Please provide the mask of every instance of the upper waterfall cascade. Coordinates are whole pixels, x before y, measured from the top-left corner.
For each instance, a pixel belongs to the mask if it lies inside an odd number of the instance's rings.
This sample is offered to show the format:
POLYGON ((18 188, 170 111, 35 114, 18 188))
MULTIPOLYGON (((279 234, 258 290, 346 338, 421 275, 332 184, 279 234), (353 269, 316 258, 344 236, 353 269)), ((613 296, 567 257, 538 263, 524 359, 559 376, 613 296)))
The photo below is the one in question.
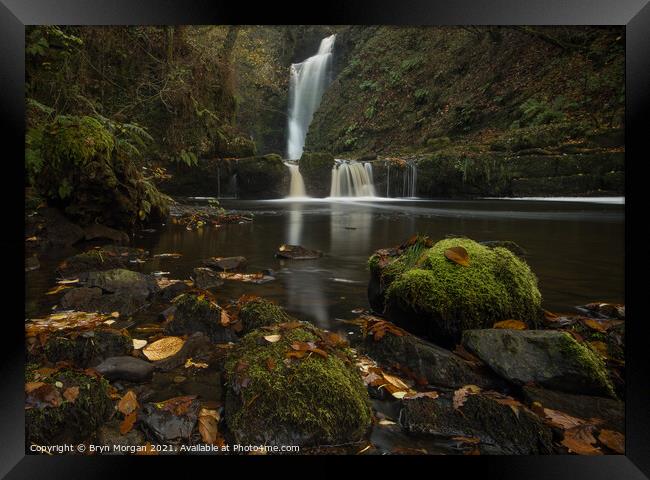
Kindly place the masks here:
POLYGON ((332 53, 336 35, 334 34, 321 40, 317 54, 300 63, 292 64, 290 70, 288 125, 287 158, 297 160, 302 156, 306 135, 314 114, 320 104, 323 94, 331 79, 332 53))

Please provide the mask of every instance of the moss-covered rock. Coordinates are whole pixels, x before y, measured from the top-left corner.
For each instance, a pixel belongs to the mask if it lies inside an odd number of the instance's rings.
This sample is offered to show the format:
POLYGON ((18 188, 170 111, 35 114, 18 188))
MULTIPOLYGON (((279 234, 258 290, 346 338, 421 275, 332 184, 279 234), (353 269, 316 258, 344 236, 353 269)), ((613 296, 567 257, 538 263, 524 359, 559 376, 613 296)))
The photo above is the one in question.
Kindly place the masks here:
POLYGON ((299 163, 299 169, 305 183, 305 187, 308 195, 318 197, 324 197, 329 195, 331 183, 331 171, 334 164, 334 155, 324 152, 305 152, 301 157, 299 163))
POLYGON ((495 321, 516 318, 535 327, 541 316, 541 295, 538 290, 536 277, 525 262, 506 249, 501 247, 489 248, 466 238, 452 238, 439 241, 429 248, 424 240, 419 240, 401 251, 398 256, 388 259, 375 255, 369 261, 371 270, 380 275, 380 281, 385 291, 386 314, 395 323, 416 334, 425 336, 443 345, 452 345, 460 340, 461 333, 466 329, 491 327, 495 321), (469 263, 466 267, 446 259, 445 251, 454 247, 462 247, 467 251, 469 263))
POLYGON ((199 295, 191 294, 184 294, 175 302, 176 306, 172 319, 166 324, 165 330, 168 334, 179 335, 192 334, 196 332, 204 332, 213 342, 224 343, 237 340, 237 337, 232 330, 222 323, 222 315, 225 313, 222 308, 215 303, 199 295))
POLYGON ((69 276, 76 275, 83 272, 109 270, 120 268, 127 268, 137 261, 141 261, 149 257, 149 252, 139 248, 126 247, 111 245, 106 245, 100 248, 94 248, 70 257, 61 262, 57 269, 57 273, 62 276, 69 276))
POLYGON ((273 154, 270 154, 259 157, 248 157, 237 160, 234 168, 237 174, 238 190, 238 195, 242 198, 275 198, 287 196, 289 187, 289 170, 283 163, 282 159, 279 155, 273 154))
POLYGON ((537 330, 482 329, 464 331, 462 340, 463 346, 478 357, 503 378, 520 385, 534 383, 543 387, 573 393, 600 395, 615 397, 614 389, 603 360, 587 346, 579 343, 568 332, 537 330))
POLYGON ((371 416, 368 394, 347 348, 324 341, 328 333, 307 324, 292 328, 273 327, 257 329, 246 335, 228 358, 226 364, 226 421, 237 442, 245 444, 294 445, 302 446, 349 443, 361 440, 370 426, 371 416), (302 352, 302 358, 288 358, 288 354, 300 352, 291 346, 307 345, 309 341, 320 352, 302 352), (263 337, 276 334, 282 337, 273 343, 263 337))
POLYGON ((84 368, 97 365, 107 358, 115 356, 128 355, 133 351, 133 342, 128 332, 107 328, 92 331, 61 335, 57 335, 50 337, 44 347, 45 355, 49 362, 69 361, 79 367, 84 368))
POLYGON ((242 334, 246 334, 255 329, 262 327, 290 321, 291 317, 286 313, 282 307, 270 301, 260 298, 253 298, 243 303, 238 313, 238 317, 242 325, 242 334))
POLYGON ((79 371, 71 370, 60 370, 46 376, 39 376, 36 365, 28 365, 26 373, 26 382, 43 382, 60 393, 48 397, 49 402, 41 402, 39 398, 27 396, 27 408, 25 412, 26 444, 51 445, 66 443, 76 444, 91 438, 99 426, 108 419, 112 410, 112 403, 107 393, 108 383, 104 379, 87 375, 79 371), (68 400, 64 394, 69 388, 78 388, 78 394, 75 399, 68 400))

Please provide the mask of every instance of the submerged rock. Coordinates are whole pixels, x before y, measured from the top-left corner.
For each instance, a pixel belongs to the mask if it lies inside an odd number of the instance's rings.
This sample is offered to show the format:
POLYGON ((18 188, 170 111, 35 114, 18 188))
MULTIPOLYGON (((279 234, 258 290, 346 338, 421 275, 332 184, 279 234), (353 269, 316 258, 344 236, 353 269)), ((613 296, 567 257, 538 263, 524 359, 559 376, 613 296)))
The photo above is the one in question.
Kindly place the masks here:
POLYGON ((224 310, 215 303, 193 294, 185 294, 176 301, 176 310, 171 320, 165 327, 166 332, 173 335, 177 335, 192 334, 196 332, 204 332, 214 343, 220 343, 235 342, 238 338, 234 332, 228 327, 228 322, 224 310))
POLYGON ((297 245, 292 245, 282 244, 278 249, 275 255, 276 258, 297 260, 308 260, 320 258, 322 256, 322 252, 317 250, 311 250, 301 246, 297 245))
POLYGON ((133 351, 133 342, 130 336, 123 331, 108 328, 104 328, 92 331, 74 332, 64 335, 55 335, 48 338, 44 348, 45 355, 49 362, 69 361, 81 368, 96 366, 109 357, 128 355, 133 351))
POLYGON ((117 357, 110 357, 105 360, 95 368, 102 375, 109 380, 124 380, 134 382, 148 381, 151 377, 155 368, 153 364, 144 360, 130 356, 119 356, 117 357))
POLYGON ((198 267, 193 269, 193 277, 194 283, 198 288, 203 289, 208 289, 217 287, 221 286, 225 283, 219 276, 219 275, 210 268, 204 267, 198 267))
POLYGON ((410 241, 395 249, 378 251, 368 260, 372 276, 369 288, 369 296, 373 310, 384 310, 390 320, 414 334, 425 337, 443 346, 451 346, 459 342, 462 333, 465 329, 490 327, 497 321, 514 318, 523 321, 533 327, 541 323, 541 296, 537 286, 537 279, 525 262, 503 247, 489 248, 465 238, 444 239, 434 244, 427 237, 413 237, 410 241))
POLYGON ((238 314, 238 318, 242 326, 241 335, 246 334, 255 329, 262 327, 290 321, 292 318, 286 313, 282 307, 270 301, 260 298, 253 298, 243 302, 240 300, 241 306, 238 314))
POLYGON ((247 259, 242 256, 235 256, 233 257, 213 257, 203 260, 203 263, 205 266, 215 270, 222 271, 227 271, 238 270, 244 267, 247 263, 247 259))
POLYGON ((26 218, 26 231, 29 236, 37 236, 38 240, 37 242, 41 249, 68 247, 80 241, 84 238, 84 232, 82 228, 68 219, 62 212, 55 208, 51 207, 38 208, 35 215, 26 218))
POLYGON ((172 443, 176 444, 181 443, 191 443, 192 435, 197 423, 200 406, 200 402, 192 397, 174 397, 163 402, 155 403, 148 403, 144 405, 138 415, 138 419, 141 423, 142 428, 158 443, 172 443))
POLYGON ((457 409, 453 407, 452 399, 448 396, 443 396, 433 399, 425 397, 403 400, 399 418, 399 422, 407 432, 414 434, 428 434, 453 438, 479 439, 477 446, 482 454, 515 454, 532 455, 552 453, 552 434, 550 428, 544 425, 538 417, 523 406, 509 405, 510 400, 506 397, 480 393, 468 396, 463 404, 457 409))
POLYGON ((130 241, 129 235, 124 232, 101 224, 93 223, 83 228, 85 237, 85 240, 96 240, 94 239, 108 240, 122 244, 128 244, 130 241))
POLYGON ((520 385, 532 383, 551 389, 574 393, 615 396, 613 387, 602 359, 589 348, 579 343, 568 333, 559 331, 512 330, 506 329, 486 329, 464 331, 462 343, 465 348, 478 357, 503 378, 520 385))
POLYGON ((68 258, 59 265, 57 270, 58 274, 65 277, 69 277, 83 272, 107 270, 119 268, 127 268, 136 263, 142 263, 150 254, 143 249, 111 245, 107 245, 100 248, 94 248, 87 251, 68 258))
POLYGON ((59 370, 45 376, 40 375, 34 365, 27 367, 26 378, 26 407, 25 414, 26 444, 53 445, 67 443, 77 444, 90 438, 101 424, 109 417, 113 409, 112 403, 107 392, 108 384, 106 380, 68 369, 59 370))
POLYGON ((112 269, 101 271, 89 272, 80 276, 81 283, 88 287, 98 287, 104 291, 112 293, 123 292, 128 292, 132 295, 139 296, 145 298, 159 290, 154 277, 130 270, 126 269, 112 269))
POLYGON ((300 324, 294 328, 263 328, 250 332, 226 359, 226 422, 236 441, 243 444, 287 445, 315 445, 348 443, 361 440, 371 425, 371 413, 367 391, 347 349, 325 341, 327 333, 308 324, 300 324))

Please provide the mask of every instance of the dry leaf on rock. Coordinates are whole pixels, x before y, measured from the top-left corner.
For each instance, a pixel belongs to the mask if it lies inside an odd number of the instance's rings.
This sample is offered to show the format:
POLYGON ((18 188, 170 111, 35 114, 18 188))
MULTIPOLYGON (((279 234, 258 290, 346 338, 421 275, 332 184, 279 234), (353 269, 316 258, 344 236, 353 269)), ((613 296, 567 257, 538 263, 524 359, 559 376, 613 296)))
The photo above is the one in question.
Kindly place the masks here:
POLYGON ((523 330, 527 330, 527 325, 523 322, 519 320, 514 320, 505 320, 497 322, 493 325, 493 328, 498 329, 506 329, 523 330))
POLYGON ((223 445, 223 439, 219 436, 218 427, 218 423, 220 418, 217 410, 213 410, 204 408, 201 408, 198 419, 199 432, 203 441, 207 444, 212 444, 223 445))
POLYGON ((274 343, 280 340, 281 339, 281 335, 277 334, 273 334, 275 335, 270 335, 264 336, 264 338, 267 342, 272 343, 274 343))
POLYGON ((458 246, 456 247, 452 247, 444 251, 444 256, 449 260, 457 264, 464 266, 469 266, 469 255, 467 251, 464 247, 458 246))
POLYGON ((66 389, 63 393, 63 397, 66 401, 73 402, 76 400, 79 395, 79 388, 78 386, 74 386, 66 389))
POLYGON ((134 350, 138 350, 141 349, 147 345, 147 340, 137 339, 133 339, 133 348, 134 350))
POLYGON ((605 430, 600 431, 598 435, 598 439, 601 443, 615 452, 619 454, 625 454, 625 439, 624 435, 618 432, 610 430, 605 430))
POLYGON ((158 361, 169 357, 179 352, 185 342, 182 338, 173 336, 171 337, 164 337, 146 346, 142 351, 146 358, 151 361, 158 361))
POLYGON ((563 445, 569 449, 570 451, 580 455, 602 455, 603 453, 599 448, 594 446, 596 440, 593 435, 594 425, 582 425, 568 429, 564 433, 564 438, 561 443, 563 445))
POLYGON ((119 429, 121 434, 124 435, 131 431, 134 425, 137 418, 137 412, 133 411, 124 418, 120 425, 119 429))
POLYGON ((139 406, 136 395, 132 390, 128 390, 130 391, 126 392, 119 402, 117 408, 123 415, 128 415, 135 411, 139 406))
POLYGON ((456 409, 460 408, 465 402, 467 399, 468 395, 477 394, 481 392, 481 388, 475 385, 466 385, 455 391, 453 397, 453 408, 456 409))

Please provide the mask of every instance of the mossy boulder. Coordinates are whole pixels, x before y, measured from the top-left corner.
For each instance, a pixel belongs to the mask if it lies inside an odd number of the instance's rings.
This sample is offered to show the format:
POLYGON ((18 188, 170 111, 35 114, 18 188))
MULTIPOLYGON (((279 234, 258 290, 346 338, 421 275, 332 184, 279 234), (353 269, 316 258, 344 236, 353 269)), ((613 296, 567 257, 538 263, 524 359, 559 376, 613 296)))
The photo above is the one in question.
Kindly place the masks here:
POLYGON ((49 362, 71 361, 75 366, 83 368, 95 366, 107 358, 115 356, 128 355, 133 351, 133 342, 128 332, 107 328, 64 335, 55 335, 49 338, 44 347, 44 353, 49 362))
POLYGON ((26 444, 51 445, 69 443, 77 444, 92 437, 96 431, 110 416, 113 406, 107 392, 109 385, 103 378, 88 375, 76 370, 63 369, 47 375, 39 375, 36 365, 28 365, 26 373, 26 390, 34 389, 27 395, 25 415, 26 444), (42 382, 48 390, 47 396, 38 395, 36 382, 42 382), (76 397, 64 394, 70 388, 79 390, 76 397))
POLYGON ((275 154, 269 154, 261 156, 241 158, 237 160, 234 167, 237 175, 238 189, 238 196, 242 198, 277 198, 287 196, 289 189, 289 170, 284 164, 281 157, 275 154))
POLYGON ((363 438, 371 425, 371 413, 368 394, 350 352, 346 347, 327 340, 331 334, 307 324, 285 328, 281 325, 257 329, 245 336, 226 361, 226 382, 227 388, 225 414, 227 425, 238 443, 250 444, 314 446, 356 442, 363 438), (279 340, 271 342, 263 337, 280 334, 279 340), (314 351, 301 351, 294 348, 309 345, 314 351), (297 353, 302 358, 290 358, 297 353))
POLYGON ((88 250, 70 257, 61 262, 57 269, 57 273, 62 276, 72 276, 83 272, 109 270, 119 268, 127 268, 137 262, 147 259, 149 255, 148 251, 138 248, 110 245, 106 245, 101 247, 88 250))
POLYGON ((176 307, 172 319, 165 325, 165 330, 168 334, 175 335, 184 335, 199 332, 205 333, 213 342, 222 343, 237 341, 237 337, 231 329, 222 322, 222 318, 225 313, 222 308, 202 295, 190 294, 183 294, 175 303, 176 307))
POLYGON ((602 358, 587 346, 576 341, 570 333, 558 331, 546 330, 481 329, 464 331, 462 343, 465 348, 483 361, 500 376, 518 385, 533 383, 546 388, 572 393, 616 397, 613 386, 602 358))
POLYGON ((489 248, 467 238, 452 238, 442 240, 432 245, 429 239, 420 237, 404 248, 389 254, 381 250, 370 258, 369 265, 373 276, 369 290, 372 308, 379 309, 383 299, 386 314, 390 320, 414 334, 426 337, 443 346, 450 346, 459 342, 463 330, 490 327, 497 321, 516 318, 534 327, 541 320, 541 295, 537 286, 537 279, 526 263, 507 249, 501 247, 489 248), (467 252, 469 265, 462 265, 449 260, 445 255, 446 250, 459 246, 467 252))
POLYGON ((242 325, 241 333, 246 334, 255 329, 265 326, 269 326, 290 321, 291 317, 286 313, 282 307, 270 301, 260 298, 254 298, 244 302, 241 306, 238 314, 238 318, 242 325))
POLYGON ((301 157, 299 163, 299 169, 304 181, 307 194, 316 197, 325 197, 329 195, 331 184, 331 171, 334 164, 334 157, 332 154, 323 152, 305 152, 301 157))

